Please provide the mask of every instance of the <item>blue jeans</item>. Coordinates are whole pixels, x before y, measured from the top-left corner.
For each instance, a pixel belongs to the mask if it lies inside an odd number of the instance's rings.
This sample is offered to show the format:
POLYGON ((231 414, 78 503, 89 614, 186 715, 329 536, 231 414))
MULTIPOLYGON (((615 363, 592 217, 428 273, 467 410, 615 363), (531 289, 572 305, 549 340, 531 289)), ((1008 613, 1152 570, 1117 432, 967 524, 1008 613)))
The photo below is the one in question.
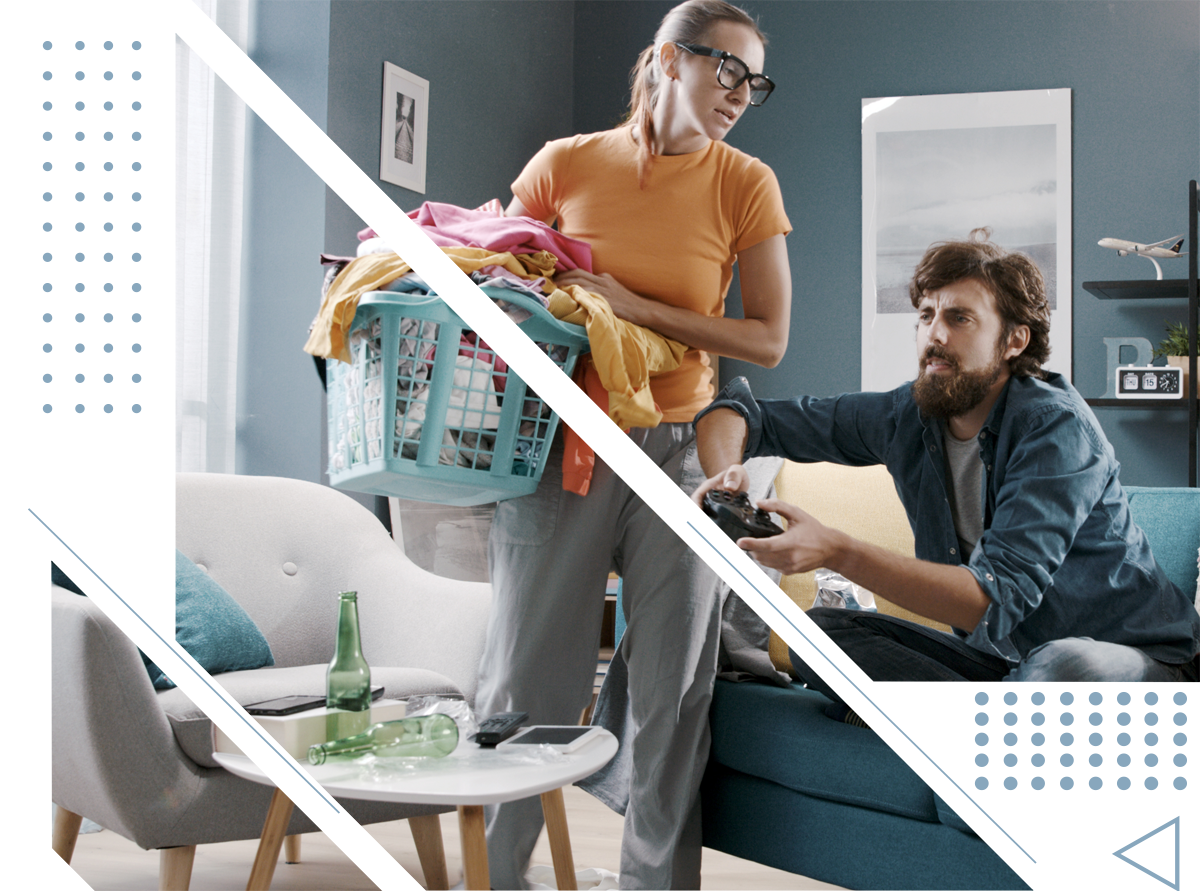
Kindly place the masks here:
MULTIPOLYGON (((1176 666, 1155 660, 1137 648, 1080 638, 1069 638, 1048 642, 1029 652, 1015 667, 1005 660, 976 650, 954 635, 905 620, 877 613, 833 608, 813 608, 806 614, 874 681, 1012 681, 1173 682, 1197 680, 1195 661, 1176 666)), ((794 652, 789 651, 794 669, 807 684, 836 702, 841 700, 794 652)))

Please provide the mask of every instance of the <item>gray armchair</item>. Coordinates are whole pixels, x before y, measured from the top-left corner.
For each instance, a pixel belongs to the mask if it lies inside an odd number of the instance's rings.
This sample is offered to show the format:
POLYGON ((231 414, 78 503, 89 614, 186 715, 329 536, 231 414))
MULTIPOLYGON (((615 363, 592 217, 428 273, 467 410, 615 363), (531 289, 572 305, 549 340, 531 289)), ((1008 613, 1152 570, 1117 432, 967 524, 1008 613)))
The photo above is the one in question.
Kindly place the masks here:
MULTIPOLYGON (((178 474, 176 547, 209 573, 243 606, 268 640, 276 663, 273 667, 219 674, 214 677, 242 705, 287 694, 321 694, 335 639, 338 590, 358 590, 363 651, 372 667, 372 682, 384 684, 389 699, 419 693, 461 693, 472 703, 490 599, 489 585, 435 577, 410 562, 372 514, 346 495, 320 485, 288 479, 214 474, 178 474)), ((212 757, 211 723, 179 689, 155 691, 135 646, 89 599, 52 585, 53 731, 53 800, 58 805, 53 846, 69 863, 81 817, 86 817, 148 849, 162 849, 161 887, 187 888, 196 844, 259 837, 272 793, 271 788, 237 778, 218 767, 212 757)), ((434 868, 441 855, 437 814, 452 808, 348 801, 345 808, 362 823, 409 818, 430 885, 446 881, 434 868)), ((289 823, 289 836, 317 828, 298 809, 289 823)))

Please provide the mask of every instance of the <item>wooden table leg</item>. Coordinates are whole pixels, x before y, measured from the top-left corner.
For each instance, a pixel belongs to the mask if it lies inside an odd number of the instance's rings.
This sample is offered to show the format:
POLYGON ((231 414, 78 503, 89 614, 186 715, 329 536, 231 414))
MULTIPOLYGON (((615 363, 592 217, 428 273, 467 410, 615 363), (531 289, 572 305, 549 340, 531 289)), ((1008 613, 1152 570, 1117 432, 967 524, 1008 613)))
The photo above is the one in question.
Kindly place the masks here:
POLYGON ((427 815, 407 818, 424 875, 426 890, 431 891, 448 891, 449 884, 439 815, 427 815))
POLYGON ((478 805, 459 805, 458 812, 463 860, 465 891, 488 891, 490 887, 490 878, 487 851, 483 807, 478 805))
POLYGON ((557 886, 560 891, 577 891, 576 877, 567 824, 564 798, 561 787, 542 794, 541 798, 547 831, 555 872, 557 886))
POLYGON ((52 841, 53 849, 66 863, 70 863, 73 855, 82 821, 82 816, 56 805, 52 841))
POLYGON ((267 891, 270 886, 291 815, 294 807, 293 803, 280 789, 276 788, 269 806, 258 849, 247 885, 247 891, 267 891))

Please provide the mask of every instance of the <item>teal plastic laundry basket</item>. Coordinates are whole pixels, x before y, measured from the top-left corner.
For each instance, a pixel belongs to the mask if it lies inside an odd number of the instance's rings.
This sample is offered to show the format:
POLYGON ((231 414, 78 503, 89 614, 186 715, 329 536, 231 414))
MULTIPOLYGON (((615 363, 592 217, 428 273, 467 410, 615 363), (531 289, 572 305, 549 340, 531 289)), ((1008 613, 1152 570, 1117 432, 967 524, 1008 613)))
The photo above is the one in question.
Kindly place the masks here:
MULTIPOLYGON (((349 337, 352 362, 328 362, 329 477, 334 488, 448 505, 470 506, 532 494, 542 475, 559 417, 436 295, 372 292, 361 297, 349 337)), ((518 325, 568 376, 588 343, 585 328, 560 322, 534 299, 507 288, 482 288, 486 294, 526 318, 518 325)))

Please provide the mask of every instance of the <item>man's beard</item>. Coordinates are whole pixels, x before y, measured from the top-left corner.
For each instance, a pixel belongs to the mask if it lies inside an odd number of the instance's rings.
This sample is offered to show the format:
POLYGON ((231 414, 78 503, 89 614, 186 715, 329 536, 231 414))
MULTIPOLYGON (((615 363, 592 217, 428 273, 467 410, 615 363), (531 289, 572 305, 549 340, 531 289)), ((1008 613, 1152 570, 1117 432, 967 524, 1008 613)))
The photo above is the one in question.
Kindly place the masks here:
POLYGON ((1003 371, 1003 363, 998 350, 991 366, 977 371, 961 371, 956 359, 936 347, 929 347, 921 363, 921 372, 912 386, 913 399, 920 410, 927 416, 945 420, 966 414, 982 402, 1003 371), (928 360, 935 357, 950 362, 951 369, 949 373, 931 375, 925 371, 925 365, 928 360))

